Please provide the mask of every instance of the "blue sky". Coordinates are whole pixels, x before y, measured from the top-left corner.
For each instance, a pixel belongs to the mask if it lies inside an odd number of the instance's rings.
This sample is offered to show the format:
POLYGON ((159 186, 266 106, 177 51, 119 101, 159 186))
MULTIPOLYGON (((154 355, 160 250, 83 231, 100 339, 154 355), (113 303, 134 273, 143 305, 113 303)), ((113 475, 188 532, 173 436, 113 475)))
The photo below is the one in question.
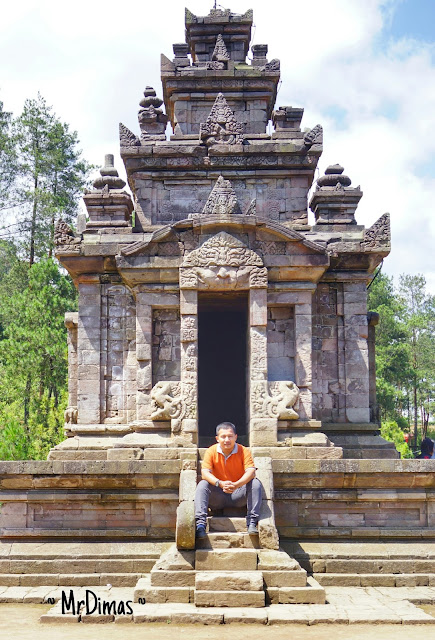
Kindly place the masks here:
POLYGON ((394 38, 413 38, 418 41, 425 41, 433 44, 435 37, 435 2, 432 0, 403 0, 396 4, 392 13, 390 24, 386 26, 386 33, 394 38))
MULTIPOLYGON (((276 105, 302 106, 305 110, 302 127, 311 127, 320 122, 324 128, 324 152, 318 166, 321 174, 329 164, 341 163, 355 185, 360 184, 364 194, 356 214, 358 223, 369 226, 385 212, 391 212, 393 249, 383 269, 397 278, 401 272, 424 274, 431 289, 435 294, 435 213, 434 209, 435 175, 435 0, 287 0, 272 5, 261 0, 234 0, 225 5, 239 13, 254 8, 253 44, 269 43, 269 58, 281 59, 281 84, 276 105)), ((0 97, 6 109, 19 113, 26 98, 35 96, 39 90, 60 117, 78 131, 85 158, 100 165, 106 153, 114 153, 116 164, 122 174, 122 163, 119 157, 118 122, 122 122, 132 130, 138 132, 137 109, 145 85, 152 85, 160 96, 160 52, 172 58, 172 43, 184 40, 184 1, 164 0, 166 4, 129 0, 127 11, 116 0, 77 0, 73 3, 60 3, 56 0, 23 0, 3 6, 0 27, 0 97)), ((187 0, 187 7, 198 15, 208 14, 212 0, 187 0)))

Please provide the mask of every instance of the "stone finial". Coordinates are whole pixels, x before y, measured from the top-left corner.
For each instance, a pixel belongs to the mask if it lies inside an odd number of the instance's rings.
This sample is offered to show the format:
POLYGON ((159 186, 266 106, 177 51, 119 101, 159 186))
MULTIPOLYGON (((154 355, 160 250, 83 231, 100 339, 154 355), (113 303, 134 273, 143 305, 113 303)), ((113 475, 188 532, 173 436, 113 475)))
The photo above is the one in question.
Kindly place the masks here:
POLYGON ((304 109, 290 106, 280 106, 278 110, 273 111, 272 120, 276 131, 286 130, 288 129, 296 131, 300 131, 300 124, 304 113, 304 109))
POLYGON ((325 174, 317 180, 316 190, 314 193, 309 205, 315 216, 317 225, 332 224, 356 224, 354 215, 359 202, 362 196, 362 192, 359 187, 354 188, 350 187, 351 181, 349 177, 343 174, 344 169, 341 165, 335 164, 327 167, 325 174))
POLYGON ((139 103, 141 107, 146 108, 152 106, 158 109, 163 104, 163 100, 157 97, 154 88, 147 85, 144 91, 144 96, 139 103))
POLYGON ((319 178, 317 182, 319 187, 331 187, 338 188, 337 185, 341 185, 343 187, 347 187, 351 185, 351 179, 347 176, 343 174, 344 168, 338 164, 333 165, 329 165, 325 171, 325 175, 319 178))
POLYGON ((203 141, 208 146, 215 144, 228 144, 230 145, 243 143, 243 133, 244 129, 243 124, 237 121, 226 100, 223 94, 220 92, 217 96, 206 122, 200 124, 200 141, 203 141))
POLYGON ((229 18, 231 14, 231 10, 229 9, 212 8, 209 13, 207 17, 214 18, 229 18))
POLYGON ((126 185, 125 181, 120 178, 118 172, 114 166, 114 154, 105 154, 105 164, 100 170, 101 177, 98 177, 93 184, 94 188, 100 190, 104 189, 108 190, 117 189, 122 189, 126 185))
POLYGON ((217 36, 216 44, 212 56, 212 61, 227 62, 230 58, 225 43, 221 34, 217 36))
POLYGON ((264 44, 251 45, 252 57, 252 66, 257 67, 264 67, 268 63, 267 56, 268 49, 268 45, 264 44))
POLYGON ((208 198, 203 210, 202 214, 232 214, 236 212, 238 202, 236 194, 229 180, 225 180, 221 174, 217 180, 208 198))
POLYGON ((189 47, 187 43, 174 43, 173 46, 174 57, 173 62, 176 67, 185 67, 190 66, 190 61, 188 56, 189 54, 189 47))
POLYGON ((144 96, 139 103, 141 108, 138 113, 138 119, 142 134, 142 138, 148 138, 149 136, 160 135, 164 135, 168 119, 168 115, 167 117, 160 108, 163 103, 161 99, 156 96, 155 90, 151 87, 147 86, 144 92, 144 96))

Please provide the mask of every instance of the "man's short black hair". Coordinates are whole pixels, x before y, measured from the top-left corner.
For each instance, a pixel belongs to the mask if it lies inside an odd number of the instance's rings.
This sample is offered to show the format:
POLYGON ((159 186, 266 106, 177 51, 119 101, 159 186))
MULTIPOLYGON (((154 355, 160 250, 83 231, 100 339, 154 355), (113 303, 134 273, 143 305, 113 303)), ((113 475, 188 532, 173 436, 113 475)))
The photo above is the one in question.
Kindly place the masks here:
POLYGON ((218 436, 221 429, 232 429, 235 435, 236 435, 236 428, 234 424, 230 422, 221 422, 216 428, 216 436, 218 436))

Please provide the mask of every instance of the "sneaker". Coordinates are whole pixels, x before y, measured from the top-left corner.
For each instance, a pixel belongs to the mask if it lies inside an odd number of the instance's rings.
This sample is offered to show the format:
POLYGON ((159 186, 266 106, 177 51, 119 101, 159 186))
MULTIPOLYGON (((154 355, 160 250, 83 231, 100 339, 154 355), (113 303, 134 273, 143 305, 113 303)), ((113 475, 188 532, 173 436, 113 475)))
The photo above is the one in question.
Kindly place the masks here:
POLYGON ((204 539, 207 535, 205 527, 201 526, 198 526, 196 530, 196 538, 199 539, 204 539))
POLYGON ((258 530, 258 526, 256 522, 252 520, 248 527, 248 534, 255 535, 259 533, 258 530))

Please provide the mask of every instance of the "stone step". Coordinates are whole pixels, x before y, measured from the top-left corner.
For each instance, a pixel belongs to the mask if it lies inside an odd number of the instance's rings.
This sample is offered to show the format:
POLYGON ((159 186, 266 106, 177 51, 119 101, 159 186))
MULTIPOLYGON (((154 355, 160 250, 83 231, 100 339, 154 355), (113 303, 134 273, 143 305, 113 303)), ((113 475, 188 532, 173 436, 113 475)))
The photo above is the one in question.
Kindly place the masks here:
POLYGON ((209 518, 208 519, 208 526, 209 532, 237 532, 246 533, 247 529, 246 522, 246 518, 240 517, 234 517, 214 516, 209 518))
POLYGON ((312 576, 323 586, 338 586, 342 587, 346 586, 359 587, 406 587, 429 586, 435 586, 435 574, 426 573, 418 574, 382 574, 378 573, 372 574, 331 573, 330 573, 316 573, 312 576))
POLYGON ((257 571, 257 551, 253 549, 244 549, 238 548, 236 549, 197 549, 195 557, 195 565, 196 571, 257 571))
POLYGON ((325 560, 313 562, 313 573, 324 573, 378 574, 392 574, 435 573, 435 558, 391 559, 386 558, 372 559, 361 558, 349 559, 326 558, 325 560))
POLYGON ((260 548, 259 535, 248 534, 246 531, 244 533, 238 532, 218 532, 208 533, 206 538, 196 540, 196 549, 222 549, 239 548, 256 549, 260 548))
POLYGON ((230 591, 234 592, 243 591, 263 591, 263 576, 261 572, 257 571, 239 571, 222 571, 218 572, 208 571, 196 572, 195 585, 196 591, 230 591))
POLYGON ((31 560, 92 559, 99 560, 110 559, 133 560, 140 559, 152 561, 159 558, 162 550, 162 543, 129 541, 124 540, 120 542, 112 541, 101 542, 97 541, 61 541, 37 542, 31 541, 9 542, 2 540, 0 544, 0 560, 31 560))
POLYGON ((199 607, 265 607, 265 595, 264 591, 232 591, 230 590, 220 591, 199 590, 195 589, 194 598, 194 604, 199 607))
POLYGON ((305 587, 307 584, 307 572, 302 569, 297 570, 283 571, 262 571, 264 582, 267 589, 271 587, 305 587))
POLYGON ((299 571, 301 567, 297 560, 289 555, 287 552, 281 549, 277 550, 262 549, 258 551, 258 569, 264 571, 299 571))
POLYGON ((158 570, 153 569, 150 573, 150 584, 154 587, 165 587, 169 586, 174 587, 190 587, 195 585, 195 571, 185 571, 176 570, 174 571, 158 570))
POLYGON ((106 573, 99 574, 95 573, 89 574, 60 574, 50 573, 46 574, 42 573, 34 574, 0 574, 0 587, 7 586, 73 586, 81 587, 94 586, 107 586, 108 584, 118 587, 131 587, 136 585, 137 581, 146 574, 140 573, 118 573, 114 574, 106 573))
POLYGON ((150 576, 148 575, 138 580, 138 581, 134 590, 133 601, 136 602, 142 602, 158 604, 163 603, 186 603, 193 602, 194 588, 187 586, 152 586, 150 576))
POLYGON ((308 576, 306 586, 282 587, 271 587, 267 588, 267 595, 271 604, 325 604, 326 600, 325 589, 313 578, 308 576))
POLYGON ((156 562, 156 558, 134 558, 126 559, 96 558, 92 559, 88 558, 64 558, 42 559, 35 559, 31 558, 21 559, 13 559, 5 558, 0 560, 0 573, 15 574, 34 574, 38 573, 45 574, 71 574, 75 573, 79 574, 102 573, 145 573, 149 572, 156 562))

